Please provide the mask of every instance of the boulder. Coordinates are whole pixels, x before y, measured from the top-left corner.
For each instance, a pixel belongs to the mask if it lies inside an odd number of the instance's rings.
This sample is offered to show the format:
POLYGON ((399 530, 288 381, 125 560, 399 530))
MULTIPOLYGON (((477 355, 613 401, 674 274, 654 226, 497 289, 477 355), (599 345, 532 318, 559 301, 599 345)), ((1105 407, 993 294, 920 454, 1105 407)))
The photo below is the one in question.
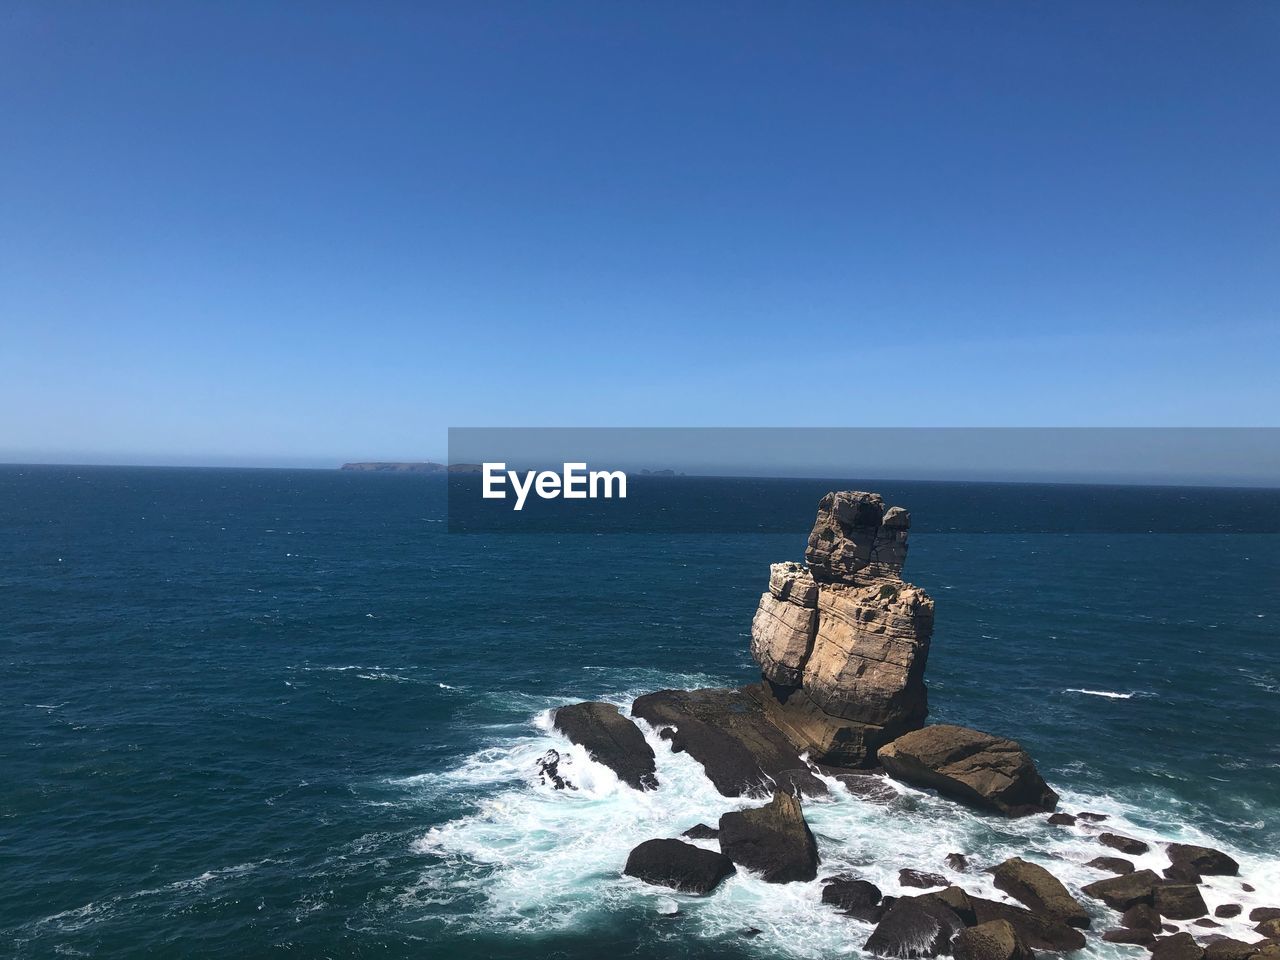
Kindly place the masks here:
POLYGON ((1161 878, 1151 870, 1140 870, 1132 873, 1096 881, 1081 888, 1085 895, 1102 901, 1112 908, 1123 912, 1140 903, 1153 904, 1155 895, 1155 888, 1162 883, 1161 878))
POLYGON ((1162 928, 1161 916, 1150 904, 1140 903, 1129 908, 1122 913, 1121 926, 1137 930, 1148 930, 1154 934, 1160 932, 1162 928))
POLYGON ((695 846, 676 839, 652 839, 642 843, 631 851, 623 871, 625 875, 635 877, 647 883, 673 888, 686 893, 707 894, 735 871, 732 861, 722 854, 695 846))
POLYGON ((1250 921, 1257 922, 1280 918, 1280 908, 1272 907, 1259 907, 1251 910, 1249 917, 1250 921))
POLYGON ((941 875, 904 868, 899 871, 899 883, 903 886, 927 889, 932 888, 945 887, 949 885, 947 878, 941 875))
POLYGON ((658 785, 654 752, 637 726, 621 714, 615 705, 598 702, 585 702, 559 708, 553 712, 553 725, 574 743, 584 747, 593 759, 611 769, 621 781, 638 790, 656 789, 658 785))
POLYGON ((721 816, 719 823, 719 840, 721 851, 739 865, 759 873, 766 882, 777 883, 812 880, 816 877, 818 860, 816 843, 803 815, 799 798, 792 793, 777 792, 770 803, 762 807, 730 812, 721 816))
POLYGON ((1064 813, 1054 813, 1048 817, 1048 822, 1053 825, 1068 826, 1074 826, 1077 822, 1077 818, 1072 815, 1064 813))
POLYGON ((882 894, 879 888, 866 880, 847 878, 834 878, 824 883, 821 899, 823 903, 829 904, 847 911, 861 911, 876 907, 882 899, 882 894))
POLYGON ((1221 924, 1213 920, 1205 917, 1193 921, 1193 925, 1205 928, 1217 928, 1221 927, 1221 924))
POLYGON ((1172 864, 1186 866, 1200 875, 1239 875, 1239 865, 1233 858, 1213 848, 1189 844, 1171 843, 1165 848, 1172 864))
POLYGON ((1006 920, 995 920, 960 931, 953 941, 952 949, 955 960, 1034 960, 1034 955, 1022 941, 1014 927, 1006 920))
POLYGON ((882 497, 878 494, 859 491, 839 491, 826 494, 819 503, 818 514, 808 540, 805 559, 817 583, 850 582, 862 575, 895 577, 900 573, 906 557, 909 514, 901 508, 892 508, 887 513, 882 497))
POLYGON ((1140 840, 1117 834, 1107 832, 1099 835, 1098 839, 1102 844, 1130 855, 1140 855, 1148 852, 1150 848, 1148 844, 1140 840))
POLYGON ((959 887, 953 885, 942 890, 925 895, 939 900, 954 912, 966 926, 973 926, 978 922, 974 905, 966 891, 959 887))
POLYGON ((1257 945, 1231 938, 1221 938, 1205 945, 1205 960, 1248 960, 1257 950, 1257 945))
POLYGON ((1072 926, 1086 928, 1090 927, 1090 919, 1085 909, 1070 893, 1064 885, 1045 868, 1015 856, 992 869, 995 886, 1025 905, 1034 912, 1060 920, 1072 926))
POLYGON ((785 736, 769 722, 756 699, 737 689, 716 688, 697 690, 663 690, 636 698, 631 713, 658 729, 676 752, 686 752, 700 763, 717 790, 725 796, 767 796, 779 787, 794 788, 809 796, 825 795, 826 785, 812 774, 785 736))
POLYGON ((1059 799, 1040 776, 1029 756, 1016 742, 971 729, 952 725, 933 725, 901 736, 880 750, 879 759, 891 776, 915 786, 933 788, 941 794, 977 807, 1013 817, 1051 811, 1059 799))
POLYGON ((896 958, 934 957, 944 953, 950 953, 953 938, 965 927, 955 913, 932 897, 908 897, 897 899, 886 912, 864 945, 864 951, 876 956, 896 958))
POLYGON ((1161 916, 1174 920, 1187 920, 1204 916, 1208 909, 1198 887, 1193 884, 1179 884, 1165 883, 1154 888, 1154 907, 1161 916))
POLYGON ((1116 874, 1126 874, 1133 873, 1136 868, 1132 862, 1121 858, 1111 857, 1097 857, 1084 865, 1116 874))
POLYGON ((1242 913, 1242 909, 1241 905, 1234 903, 1222 904, 1215 908, 1214 912, 1214 916, 1219 918, 1228 919, 1236 917, 1242 913))
POLYGON ((945 859, 946 865, 957 872, 968 872, 969 868, 969 862, 967 857, 963 853, 954 852, 948 854, 945 859))
POLYGON ((983 923, 995 920, 1006 920, 1012 924, 1025 944, 1031 949, 1058 952, 1077 950, 1085 946, 1085 937, 1080 931, 1059 920, 1039 915, 1025 908, 1012 904, 975 897, 970 897, 976 923, 983 923))
POLYGON ((1203 960, 1204 951, 1189 933, 1182 932, 1157 940, 1152 951, 1152 960, 1203 960))
POLYGON ((1189 865, 1184 863, 1175 863, 1162 870, 1162 874, 1166 879, 1175 883, 1188 883, 1197 884, 1201 882, 1201 875, 1189 865))
POLYGON ((1280 918, 1273 918, 1260 921, 1254 928, 1255 932, 1262 934, 1264 938, 1273 939, 1280 938, 1280 918))
POLYGON ((716 839, 719 835, 719 830, 702 823, 699 823, 682 832, 682 836, 692 839, 716 839))
POLYGON ((1105 931, 1102 938, 1105 942, 1146 946, 1154 943, 1156 936, 1151 930, 1121 927, 1105 931))

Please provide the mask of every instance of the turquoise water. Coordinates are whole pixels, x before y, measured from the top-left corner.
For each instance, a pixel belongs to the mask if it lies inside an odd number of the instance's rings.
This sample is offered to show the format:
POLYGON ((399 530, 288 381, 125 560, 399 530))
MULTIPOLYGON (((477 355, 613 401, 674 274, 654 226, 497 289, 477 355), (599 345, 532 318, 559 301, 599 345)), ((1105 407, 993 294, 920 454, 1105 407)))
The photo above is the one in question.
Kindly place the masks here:
MULTIPOLYGON (((825 956, 855 950, 867 929, 820 907, 813 884, 767 889, 741 874, 701 903, 618 878, 627 848, 740 805, 715 795, 690 759, 659 751, 660 791, 644 797, 617 786, 546 729, 545 710, 561 702, 754 679, 746 634, 771 561, 801 558, 803 535, 470 536, 446 533, 441 480, 328 472, 0 467, 0 719, 0 937, 14 955, 488 957, 825 956), (558 794, 533 783, 533 759, 552 744, 570 754, 585 790, 558 794)), ((1257 888, 1254 902, 1280 903, 1280 644, 1280 537, 1243 535, 915 535, 905 575, 937 599, 937 627, 929 667, 932 719, 972 724, 1020 739, 1071 808, 1104 809, 1124 831, 1153 838, 1200 838, 1234 851, 1257 888)), ((1097 878, 1077 864, 1099 852, 1084 832, 990 821, 907 790, 900 805, 887 809, 845 799, 808 805, 826 867, 855 869, 892 891, 898 866, 938 868, 945 853, 963 848, 980 862, 1017 852, 1052 861, 1069 885, 1097 878)), ((1224 879, 1206 893, 1210 902, 1243 897, 1224 879)), ((794 496, 816 500, 812 483, 796 482, 794 496)))

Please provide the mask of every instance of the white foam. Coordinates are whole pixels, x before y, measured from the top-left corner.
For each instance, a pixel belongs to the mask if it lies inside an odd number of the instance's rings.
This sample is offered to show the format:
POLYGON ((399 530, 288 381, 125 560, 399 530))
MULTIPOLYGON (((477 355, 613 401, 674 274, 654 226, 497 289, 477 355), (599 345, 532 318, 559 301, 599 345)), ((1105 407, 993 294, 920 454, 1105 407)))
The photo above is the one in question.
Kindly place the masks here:
POLYGON ((1068 688, 1063 692, 1070 693, 1075 693, 1113 699, 1129 699, 1133 697, 1135 693, 1122 693, 1111 691, 1105 691, 1077 688, 1068 688))
MULTIPOLYGON (((881 805, 860 800, 830 779, 831 798, 805 800, 805 812, 823 858, 817 881, 774 886, 741 869, 709 897, 692 897, 620 876, 629 851, 648 838, 677 836, 697 822, 715 825, 723 812, 759 804, 760 800, 721 797, 692 757, 675 753, 644 724, 640 724, 657 757, 658 791, 633 791, 551 728, 549 711, 542 710, 516 739, 478 752, 450 772, 396 781, 420 804, 433 807, 442 798, 471 798, 471 812, 434 828, 413 842, 412 849, 427 859, 417 883, 396 898, 403 910, 447 906, 452 925, 522 933, 603 927, 622 911, 669 914, 676 907, 679 935, 732 942, 760 955, 805 958, 858 954, 871 928, 820 903, 822 877, 845 872, 873 881, 888 896, 921 892, 898 884, 898 871, 908 867, 939 873, 977 895, 1007 901, 983 868, 1016 855, 1044 864, 1073 891, 1108 874, 1084 865, 1093 858, 1115 854, 1095 839, 1107 829, 1150 842, 1153 852, 1131 859, 1158 872, 1168 864, 1159 841, 1203 843, 1227 851, 1241 863, 1241 877, 1206 878, 1202 889, 1210 910, 1225 902, 1241 903, 1244 913, 1211 932, 1254 940, 1246 918, 1251 908, 1280 900, 1280 864, 1245 854, 1173 819, 1155 826, 1151 812, 1116 798, 1063 791, 1062 810, 1103 812, 1108 821, 1059 828, 1038 816, 1009 821, 978 815, 929 793, 889 782, 900 795, 897 803, 881 805), (540 782, 535 761, 552 747, 562 755, 560 771, 580 788, 558 791, 540 782), (958 873, 944 863, 951 851, 968 855, 972 872, 958 873), (1257 887, 1253 894, 1241 891, 1242 878, 1257 887), (741 936, 750 927, 761 932, 749 941, 741 936)), ((1090 938, 1086 955, 1111 960, 1132 957, 1132 949, 1090 938)), ((1116 924, 1117 917, 1098 902, 1082 897, 1093 915, 1095 932, 1116 924)), ((711 850, 716 841, 692 841, 711 850)), ((1182 924, 1203 936, 1206 930, 1182 924)))

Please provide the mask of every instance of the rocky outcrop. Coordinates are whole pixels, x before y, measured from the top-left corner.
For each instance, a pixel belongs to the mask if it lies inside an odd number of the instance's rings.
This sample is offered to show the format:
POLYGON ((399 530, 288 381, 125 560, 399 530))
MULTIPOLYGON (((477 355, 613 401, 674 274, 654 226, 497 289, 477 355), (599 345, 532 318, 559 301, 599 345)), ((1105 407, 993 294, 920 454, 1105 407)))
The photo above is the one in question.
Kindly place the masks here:
POLYGON ((1096 857, 1085 864, 1086 866, 1116 874, 1126 874, 1134 872, 1135 866, 1131 861, 1115 857, 1096 857))
POLYGON ((742 690, 716 688, 697 690, 664 690, 636 698, 631 713, 659 730, 660 736, 670 742, 675 752, 686 752, 701 763, 716 789, 725 796, 768 796, 777 788, 790 788, 811 796, 826 795, 826 785, 807 768, 790 741, 769 720, 757 699, 742 690))
POLYGON ((900 898, 888 909, 865 944, 865 951, 875 956, 895 958, 927 958, 950 952, 953 939, 965 927, 959 917, 943 903, 935 898, 925 896, 900 898))
POLYGON ((752 626, 752 651, 766 682, 757 691, 772 720, 811 760, 842 766, 856 766, 871 763, 879 746, 922 723, 928 711, 924 674, 933 622, 934 603, 922 590, 902 581, 900 574, 906 556, 909 515, 900 507, 887 510, 878 494, 844 490, 823 497, 806 552, 808 568, 796 563, 772 564, 768 592, 762 596, 752 626))
POLYGON ((719 841, 721 852, 742 867, 759 873, 766 882, 777 883, 813 880, 817 874, 818 854, 815 840, 804 818, 799 798, 791 793, 777 792, 770 803, 762 807, 726 813, 721 816, 719 823, 719 841))
POLYGON ((1032 911, 1064 922, 1075 927, 1086 928, 1090 927, 1090 919, 1084 907, 1074 898, 1063 884, 1043 867, 1020 858, 1011 858, 992 869, 995 886, 1027 906, 1032 911))
POLYGON ((1015 928, 1006 920, 994 920, 960 931, 953 942, 952 949, 955 960, 1034 960, 1034 955, 1022 941, 1015 928))
POLYGON ((1176 884, 1165 882, 1154 889, 1154 908, 1164 918, 1175 920, 1187 920, 1205 916, 1209 912, 1198 887, 1194 884, 1176 884))
POLYGON ((1155 890, 1162 882, 1161 878, 1151 870, 1140 870, 1129 874, 1107 878, 1084 886, 1080 889, 1085 895, 1102 901, 1114 909, 1124 911, 1140 903, 1150 905, 1154 903, 1155 890))
POLYGON ((631 851, 623 871, 625 875, 635 877, 647 883, 668 887, 687 893, 700 894, 710 893, 726 878, 734 873, 735 869, 730 859, 722 854, 695 846, 676 839, 652 839, 642 843, 631 851))
POLYGON ((585 702, 559 708, 553 713, 553 725, 573 742, 585 748, 592 758, 612 770, 621 781, 638 790, 656 789, 658 785, 654 752, 637 726, 621 714, 615 705, 598 702, 585 702))
POLYGON ((576 791, 577 787, 561 772, 562 757, 558 751, 551 749, 545 752, 536 763, 542 783, 559 790, 568 789, 576 791))
POLYGON ((1062 952, 1080 949, 1085 945, 1085 937, 1079 930, 1059 920, 1038 914, 1013 904, 976 897, 969 897, 976 923, 984 923, 996 920, 1005 920, 1012 924, 1026 945, 1034 950, 1062 952))
POLYGON ((1239 874, 1239 863, 1226 854, 1212 848, 1189 844, 1169 843, 1166 850, 1172 865, 1191 868, 1199 875, 1225 875, 1234 876, 1239 874))
POLYGON ((1102 844, 1130 855, 1140 855, 1149 852, 1149 845, 1143 841, 1134 838, 1107 832, 1099 835, 1098 839, 1102 844))
POLYGON ((1040 776, 1028 754, 1014 741, 967 728, 949 725, 934 725, 904 735, 879 750, 879 759, 891 776, 915 786, 935 789, 941 794, 977 807, 1014 817, 1051 811, 1057 805, 1058 796, 1040 776))
POLYGON ((874 919, 878 921, 877 909, 882 899, 882 893, 878 887, 868 881, 845 877, 836 877, 824 882, 821 899, 823 903, 838 907, 850 915, 865 919, 874 919))
POLYGON ((1183 932, 1157 940, 1152 950, 1152 960, 1203 960, 1204 950, 1189 933, 1183 932))

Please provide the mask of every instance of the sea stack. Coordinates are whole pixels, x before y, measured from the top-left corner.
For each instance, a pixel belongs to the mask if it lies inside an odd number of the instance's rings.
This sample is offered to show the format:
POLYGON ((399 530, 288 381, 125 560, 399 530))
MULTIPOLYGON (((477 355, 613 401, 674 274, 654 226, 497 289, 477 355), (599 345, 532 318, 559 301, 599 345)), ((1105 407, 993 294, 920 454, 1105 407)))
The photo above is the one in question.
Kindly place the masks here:
POLYGON ((748 690, 760 701, 771 721, 811 760, 847 767, 871 764, 879 747, 924 723, 928 710, 924 676, 934 618, 934 602, 922 589, 904 581, 900 575, 906 559, 910 515, 901 507, 886 508, 881 495, 858 491, 829 492, 821 501, 805 554, 806 566, 793 562, 772 565, 768 591, 762 595, 752 626, 752 654, 761 667, 763 683, 748 690))

